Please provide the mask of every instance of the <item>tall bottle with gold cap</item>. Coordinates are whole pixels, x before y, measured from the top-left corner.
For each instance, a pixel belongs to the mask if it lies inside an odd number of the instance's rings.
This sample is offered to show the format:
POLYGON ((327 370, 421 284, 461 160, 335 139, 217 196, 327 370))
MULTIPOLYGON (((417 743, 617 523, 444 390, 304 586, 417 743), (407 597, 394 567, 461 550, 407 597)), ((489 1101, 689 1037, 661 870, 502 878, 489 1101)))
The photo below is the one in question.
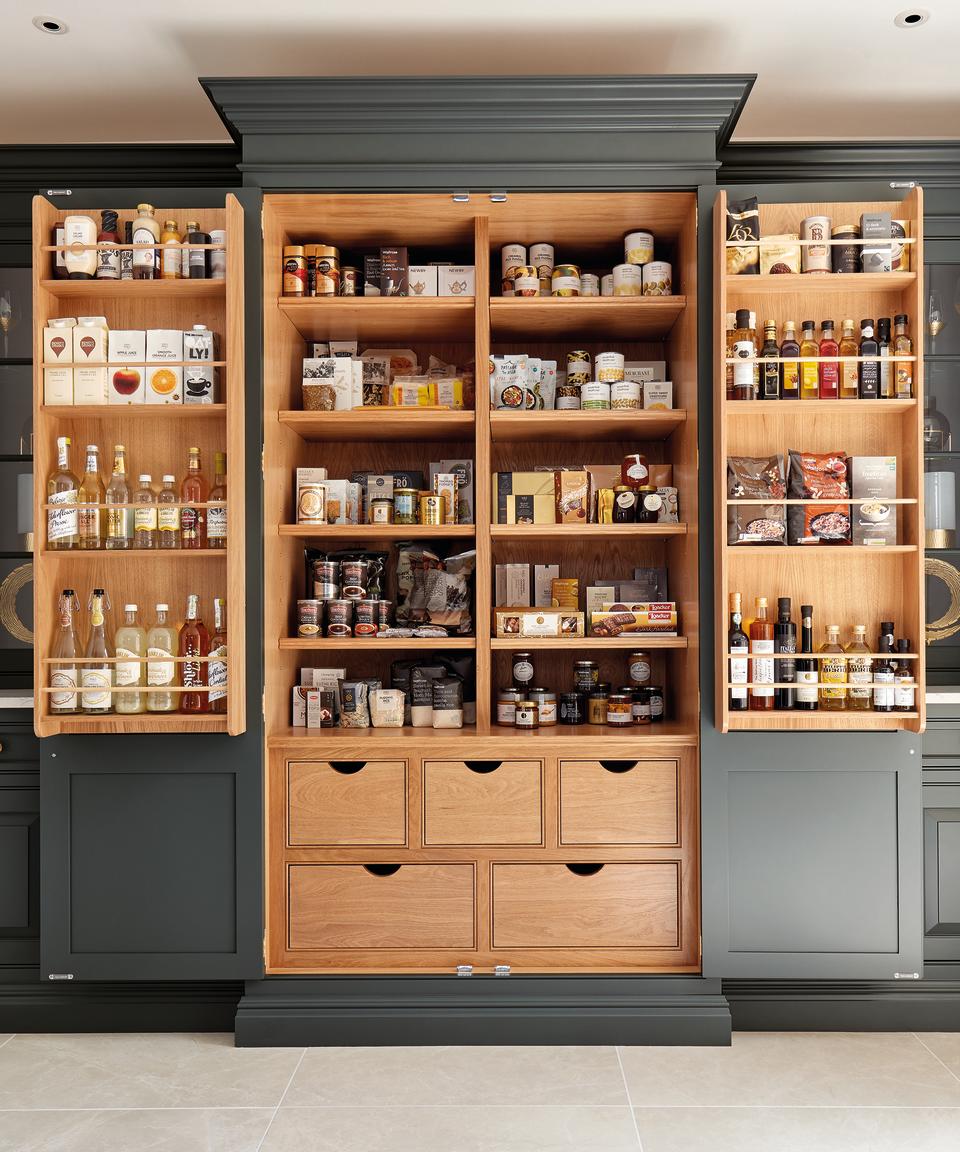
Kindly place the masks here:
POLYGON ((177 279, 182 277, 181 254, 181 237, 175 220, 166 220, 160 236, 160 242, 162 246, 161 257, 161 279, 177 279))
POLYGON ((154 215, 154 208, 151 204, 142 203, 137 206, 138 216, 133 220, 132 239, 133 245, 153 245, 154 247, 135 248, 133 252, 133 280, 151 280, 157 278, 158 247, 160 240, 160 226, 154 215))

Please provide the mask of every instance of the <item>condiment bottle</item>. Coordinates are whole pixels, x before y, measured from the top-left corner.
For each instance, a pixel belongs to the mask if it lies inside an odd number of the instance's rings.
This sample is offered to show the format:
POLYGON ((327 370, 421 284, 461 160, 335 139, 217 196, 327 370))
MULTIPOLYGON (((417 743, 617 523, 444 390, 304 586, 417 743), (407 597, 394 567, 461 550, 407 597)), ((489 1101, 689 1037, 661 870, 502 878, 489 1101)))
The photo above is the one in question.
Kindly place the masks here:
POLYGON ((802 337, 800 347, 801 360, 800 393, 800 398, 806 400, 819 398, 819 378, 818 365, 815 358, 819 355, 819 345, 815 337, 816 322, 806 319, 802 324, 802 337))
POLYGON ((160 239, 162 247, 161 256, 161 279, 177 279, 183 276, 182 266, 181 237, 175 220, 167 220, 164 224, 160 239))
POLYGON ((832 320, 823 320, 822 325, 822 332, 818 355, 822 358, 818 365, 818 373, 819 395, 820 399, 837 399, 839 388, 839 365, 837 360, 832 358, 838 355, 839 347, 834 334, 834 324, 832 320))
POLYGON ((751 675, 750 702, 750 710, 772 710, 774 706, 774 625, 767 617, 767 597, 757 597, 756 602, 756 616, 750 625, 751 675))
MULTIPOLYGON (((184 254, 188 259, 189 279, 209 279, 209 249, 192 247, 184 254)), ((199 224, 195 221, 190 221, 187 225, 186 244, 191 245, 210 245, 210 235, 200 230, 199 224)))
MULTIPOLYGON (((96 278, 104 280, 118 280, 120 276, 120 268, 121 256, 119 247, 114 248, 99 248, 97 254, 96 278)), ((97 244, 112 243, 120 245, 120 234, 118 228, 118 212, 104 209, 101 213, 101 228, 97 236, 97 244)))
POLYGON ((874 336, 874 324, 873 319, 863 319, 860 326, 861 330, 861 336, 859 346, 859 356, 864 357, 873 357, 858 364, 858 386, 860 399, 879 399, 879 345, 874 336))
POLYGON ((915 710, 915 696, 916 688, 911 669, 911 661, 901 657, 909 651, 909 639, 902 638, 897 640, 897 648, 898 658, 895 676, 894 701, 894 710, 898 712, 911 712, 915 710))
POLYGON ((66 247, 64 258, 68 279, 93 279, 97 270, 97 252, 96 248, 97 228, 93 219, 85 215, 68 215, 64 221, 64 243, 66 247))
POLYGON ((736 313, 736 328, 733 334, 733 357, 738 361, 733 365, 734 385, 735 400, 754 400, 754 360, 756 356, 756 336, 750 325, 750 311, 745 309, 738 309, 736 313))
POLYGON ((895 386, 893 367, 890 357, 891 351, 891 322, 889 317, 881 317, 878 321, 877 333, 878 353, 880 360, 878 365, 879 373, 879 394, 881 399, 890 399, 894 398, 895 386))
POLYGON ((782 400, 800 399, 800 366, 799 362, 800 346, 796 338, 795 323, 791 320, 787 320, 784 326, 784 338, 780 348, 780 356, 782 361, 780 365, 781 388, 780 392, 782 400))
POLYGON ((769 320, 764 323, 764 342, 760 355, 771 362, 762 365, 762 371, 760 393, 760 400, 775 400, 780 398, 780 367, 777 361, 779 350, 776 339, 776 323, 769 320))
POLYGON ((133 280, 151 280, 157 277, 157 262, 160 237, 160 227, 154 215, 154 208, 151 204, 142 203, 137 206, 138 215, 133 222, 132 235, 134 244, 149 245, 153 246, 133 250, 133 280))
POLYGON ((820 706, 822 710, 835 711, 844 710, 846 703, 847 663, 840 641, 840 629, 838 625, 828 625, 826 632, 826 640, 819 650, 823 654, 829 654, 820 663, 820 706))
POLYGON ((858 364, 849 358, 858 356, 858 345, 855 334, 854 323, 853 319, 844 319, 842 323, 842 330, 838 348, 841 360, 840 371, 839 399, 857 399, 859 395, 858 380, 858 364))
POLYGON ((895 365, 895 393, 897 399, 907 399, 913 397, 913 362, 908 359, 896 359, 896 357, 911 357, 913 353, 913 342, 907 331, 908 319, 907 314, 897 314, 894 319, 895 329, 894 345, 895 365))

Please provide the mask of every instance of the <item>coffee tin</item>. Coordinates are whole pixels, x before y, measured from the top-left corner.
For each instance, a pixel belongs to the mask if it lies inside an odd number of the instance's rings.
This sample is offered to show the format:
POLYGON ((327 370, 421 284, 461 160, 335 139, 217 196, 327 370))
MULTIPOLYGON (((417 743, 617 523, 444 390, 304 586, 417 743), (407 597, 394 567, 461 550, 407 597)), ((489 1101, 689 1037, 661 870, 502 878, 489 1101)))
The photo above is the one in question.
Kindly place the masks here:
POLYGON ((801 245, 801 269, 803 273, 829 273, 833 270, 829 244, 819 242, 831 239, 831 217, 821 215, 804 218, 800 226, 800 239, 815 242, 801 245))
POLYGON ((662 261, 653 261, 643 266, 642 273, 643 296, 669 296, 673 294, 672 267, 669 263, 662 261))
POLYGON ((633 264, 626 263, 615 266, 612 273, 613 279, 613 296, 641 296, 643 289, 643 275, 641 267, 633 264))
POLYGON ((307 272, 305 252, 303 246, 286 246, 283 250, 282 275, 282 295, 287 296, 304 296, 306 292, 307 272))
POLYGON ((570 264, 562 264, 554 267, 551 279, 551 292, 552 296, 569 297, 580 297, 580 271, 577 266, 570 264))
POLYGON ((358 295, 358 286, 361 282, 359 268, 350 266, 343 266, 341 270, 340 289, 340 296, 345 297, 358 295))
MULTIPOLYGON (((834 244, 831 251, 831 265, 833 273, 840 273, 851 274, 860 272, 860 256, 861 246, 857 244, 834 244)), ((844 240, 857 240, 861 237, 859 228, 853 224, 843 224, 833 229, 832 236, 833 241, 844 240)))
POLYGON ((644 231, 637 231, 626 234, 624 241, 625 263, 637 265, 644 265, 653 259, 654 249, 654 238, 651 233, 644 231))
POLYGON ((419 500, 420 525, 437 526, 445 523, 445 500, 443 496, 429 492, 421 492, 419 500))

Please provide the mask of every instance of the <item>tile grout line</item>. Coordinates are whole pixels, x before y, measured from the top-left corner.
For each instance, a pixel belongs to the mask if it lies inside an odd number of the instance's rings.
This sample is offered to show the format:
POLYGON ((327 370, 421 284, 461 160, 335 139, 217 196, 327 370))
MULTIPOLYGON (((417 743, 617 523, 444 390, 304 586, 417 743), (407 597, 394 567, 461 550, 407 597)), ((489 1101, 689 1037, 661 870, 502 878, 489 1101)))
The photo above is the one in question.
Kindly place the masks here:
POLYGON ((7 1044, 15 1038, 17 1034, 12 1034, 7 1037, 7 1039, 0 1043, 0 1048, 4 1047, 7 1044))
POLYGON ((643 1152, 643 1146, 635 1110, 632 1104, 629 1088, 622 1061, 619 1045, 615 1045, 614 1048, 618 1063, 631 1117, 633 1124, 639 1150, 643 1152))
POLYGON ((294 1069, 274 1110, 261 1139, 257 1145, 256 1152, 261 1152, 273 1123, 304 1059, 308 1048, 304 1047, 294 1069))
POLYGON ((910 1033, 922 1046, 926 1051, 938 1061, 951 1076, 960 1081, 960 1075, 958 1075, 925 1043, 920 1034, 914 1033, 910 1033))

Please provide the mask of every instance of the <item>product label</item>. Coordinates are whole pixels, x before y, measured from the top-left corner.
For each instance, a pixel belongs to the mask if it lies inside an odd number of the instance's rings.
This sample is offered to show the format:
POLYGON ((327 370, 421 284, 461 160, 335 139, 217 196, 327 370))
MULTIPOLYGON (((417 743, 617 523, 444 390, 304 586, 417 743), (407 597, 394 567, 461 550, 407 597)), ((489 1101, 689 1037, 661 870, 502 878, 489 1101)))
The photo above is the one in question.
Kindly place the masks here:
POLYGON ((98 254, 98 265, 95 276, 99 279, 118 279, 120 272, 120 252, 117 248, 110 249, 99 249, 98 254))
POLYGON ((733 367, 734 388, 739 391, 748 392, 750 397, 753 398, 754 374, 754 365, 750 360, 755 354, 755 346, 751 340, 735 341, 732 347, 732 354, 738 361, 733 367))
POLYGON ((141 665, 136 659, 137 653, 126 648, 118 646, 116 651, 117 662, 115 666, 116 687, 129 687, 136 686, 140 683, 141 665), (129 660, 125 658, 134 658, 129 660))
POLYGON ((210 650, 210 661, 208 665, 208 683, 210 687, 209 698, 210 702, 227 697, 227 646, 224 644, 210 650))
POLYGON ((851 700, 869 701, 871 697, 871 689, 873 678, 869 661, 851 661, 848 674, 849 696, 851 700))
POLYGON ((48 509, 48 543, 78 535, 78 512, 76 507, 78 499, 78 494, 75 488, 67 491, 51 493, 48 497, 48 504, 59 506, 48 509))
POLYGON ((842 658, 829 658, 822 661, 821 665, 822 681, 822 695, 824 699, 841 700, 846 700, 847 662, 842 658))
POLYGON ((112 677, 109 669, 104 668, 84 667, 81 671, 80 678, 82 707, 86 709, 107 710, 111 704, 111 695, 110 690, 112 677))
POLYGON ((513 664, 513 676, 516 681, 524 683, 528 683, 532 681, 534 671, 532 663, 528 661, 518 661, 513 664))
POLYGON ((801 364, 801 384, 802 390, 805 396, 817 397, 819 394, 819 380, 818 365, 816 361, 803 361, 801 364))
POLYGON ((894 695, 894 703, 896 708, 900 710, 913 710, 915 693, 915 686, 913 677, 903 679, 897 679, 895 684, 894 695))
POLYGON ((800 372, 799 360, 791 360, 781 364, 782 376, 782 394, 784 398, 797 398, 799 394, 800 372))
POLYGON ((874 689, 873 694, 874 708, 878 710, 889 710, 894 707, 895 699, 894 674, 890 672, 877 672, 874 676, 874 689))
POLYGON ((184 542, 198 539, 200 515, 197 509, 190 507, 180 509, 180 518, 183 538, 184 542))
POLYGON ((176 242, 168 242, 161 255, 162 259, 162 272, 168 277, 175 278, 181 276, 181 251, 179 247, 175 246, 176 242))
POLYGON ((879 390, 881 398, 894 398, 894 385, 893 366, 891 361, 889 348, 880 348, 879 375, 879 390))
POLYGON ((132 535, 132 510, 125 508, 107 507, 107 535, 109 540, 130 539, 132 535))
POLYGON ((180 511, 179 507, 162 506, 158 507, 157 524, 160 532, 175 532, 180 530, 180 511))
POLYGON ((762 393, 765 398, 772 399, 778 398, 780 394, 780 382, 779 365, 775 363, 764 365, 763 370, 762 384, 763 386, 762 393))
POLYGON ((78 707, 77 680, 77 667, 56 666, 50 677, 50 687, 55 690, 50 694, 51 710, 75 711, 78 707))
MULTIPOLYGON (((133 268, 153 267, 156 259, 154 249, 147 249, 133 250, 133 268)), ((132 240, 133 244, 156 244, 156 238, 151 229, 133 226, 132 240)))
POLYGON ((760 656, 774 655, 774 642, 770 640, 752 640, 751 644, 752 664, 752 679, 754 686, 751 693, 755 697, 770 697, 774 695, 774 689, 770 687, 757 687, 757 685, 772 685, 774 681, 774 671, 775 663, 773 659, 756 659, 760 656))
POLYGON ((172 658, 172 653, 160 647, 148 647, 147 681, 148 685, 156 687, 171 685, 174 681, 175 665, 172 658))
POLYGON ((152 504, 138 507, 134 510, 134 528, 135 532, 144 531, 156 531, 158 519, 156 506, 152 504))
POLYGON ((629 674, 631 682, 635 684, 644 686, 650 683, 651 675, 651 668, 649 662, 642 660, 630 662, 629 669, 629 674))
POLYGON ((817 700, 818 675, 815 669, 810 671, 799 671, 797 675, 797 687, 796 698, 798 703, 816 704, 817 700))
POLYGON ((208 541, 225 541, 227 537, 227 507, 214 507, 207 510, 207 531, 208 541))
MULTIPOLYGON (((731 687, 734 685, 747 684, 749 676, 749 662, 746 658, 730 659, 730 668, 729 677, 731 686, 730 695, 732 700, 744 702, 747 698, 747 688, 731 687)), ((745 658, 749 650, 743 646, 731 648, 733 652, 743 653, 745 658)))

